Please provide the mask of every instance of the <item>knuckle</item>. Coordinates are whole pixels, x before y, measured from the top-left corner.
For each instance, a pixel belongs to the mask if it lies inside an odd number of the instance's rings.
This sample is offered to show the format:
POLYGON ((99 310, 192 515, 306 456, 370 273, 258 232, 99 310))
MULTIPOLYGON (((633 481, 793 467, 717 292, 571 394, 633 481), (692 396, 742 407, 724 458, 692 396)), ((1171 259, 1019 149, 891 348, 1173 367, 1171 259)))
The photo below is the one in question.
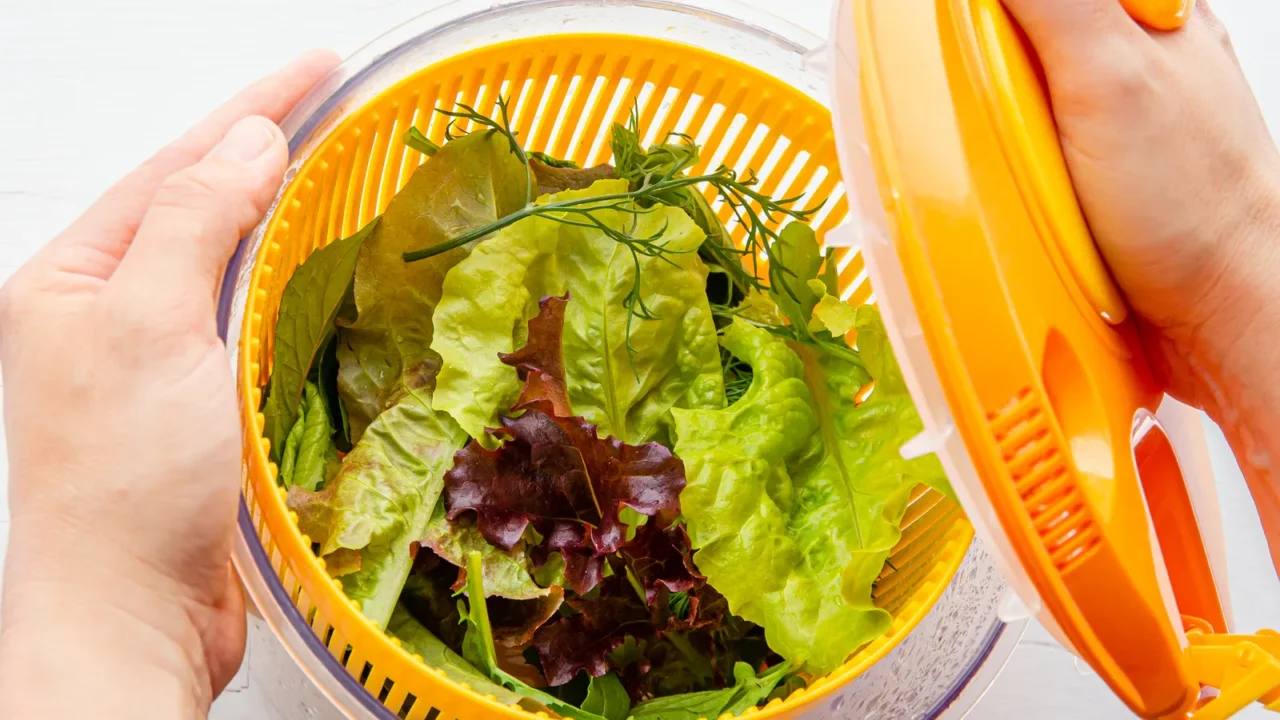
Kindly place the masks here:
POLYGON ((0 333, 7 333, 13 326, 17 320, 25 315, 36 305, 29 285, 23 276, 19 274, 14 276, 0 287, 0 333))
POLYGON ((153 207, 169 208, 185 211, 202 210, 214 206, 219 202, 225 183, 218 173, 201 164, 197 164, 171 175, 160 184, 153 199, 153 207))

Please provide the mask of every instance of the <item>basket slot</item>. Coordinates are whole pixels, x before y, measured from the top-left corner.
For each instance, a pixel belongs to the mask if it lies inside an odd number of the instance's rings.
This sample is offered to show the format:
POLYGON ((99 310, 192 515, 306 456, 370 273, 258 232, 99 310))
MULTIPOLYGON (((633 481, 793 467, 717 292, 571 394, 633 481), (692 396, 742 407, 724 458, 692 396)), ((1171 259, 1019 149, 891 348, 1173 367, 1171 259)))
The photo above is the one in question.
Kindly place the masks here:
POLYGON ((591 110, 584 123, 579 123, 578 134, 574 141, 575 154, 581 153, 584 167, 597 164, 602 147, 607 145, 609 133, 605 118, 613 118, 622 104, 624 96, 628 95, 633 82, 628 72, 632 60, 629 56, 624 55, 607 61, 611 67, 602 76, 596 79, 590 106, 591 110))
MULTIPOLYGON (((587 137, 590 125, 583 122, 583 118, 596 113, 602 103, 607 83, 606 78, 593 73, 582 77, 578 90, 576 104, 580 109, 574 116, 578 121, 572 124, 572 133, 567 123, 562 135, 571 137, 560 156, 569 158, 584 168, 589 165, 588 157, 592 143, 597 133, 591 132, 592 138, 587 137)), ((604 63, 601 58, 598 63, 604 63)))
POLYGON ((557 60, 555 56, 549 56, 539 61, 538 70, 531 78, 526 100, 529 109, 521 112, 519 124, 515 128, 522 138, 526 140, 531 148, 541 147, 539 139, 541 127, 546 121, 546 110, 557 79, 554 71, 557 60))
POLYGON ((541 121, 538 125, 535 135, 530 138, 531 146, 535 148, 541 147, 552 153, 551 140, 555 137, 556 127, 565 116, 560 109, 565 107, 566 98, 581 58, 579 53, 568 53, 558 57, 551 78, 552 83, 547 90, 550 94, 546 97, 547 103, 540 108, 541 121))
MULTIPOLYGON (((522 139, 528 129, 522 127, 526 111, 527 102, 533 86, 529 76, 534 62, 530 57, 521 58, 516 64, 515 68, 504 82, 504 92, 509 104, 511 127, 522 139)), ((532 107, 536 111, 536 104, 532 107)))
POLYGON ((360 133, 367 134, 367 140, 358 143, 355 148, 354 159, 351 172, 347 180, 348 187, 342 212, 342 220, 337 234, 327 240, 348 236, 359 229, 361 208, 367 202, 366 191, 368 186, 367 179, 370 175, 370 163, 378 145, 383 138, 378 138, 377 127, 381 121, 381 115, 375 112, 360 133))
POLYGON ((432 711, 436 712, 430 716, 433 718, 437 717, 439 713, 430 703, 417 697, 413 693, 409 693, 406 698, 403 704, 398 711, 398 715, 405 720, 425 720, 432 711))
POLYGON ((408 691, 406 683, 392 681, 389 685, 389 689, 379 698, 385 706, 403 717, 402 708, 410 704, 408 691))

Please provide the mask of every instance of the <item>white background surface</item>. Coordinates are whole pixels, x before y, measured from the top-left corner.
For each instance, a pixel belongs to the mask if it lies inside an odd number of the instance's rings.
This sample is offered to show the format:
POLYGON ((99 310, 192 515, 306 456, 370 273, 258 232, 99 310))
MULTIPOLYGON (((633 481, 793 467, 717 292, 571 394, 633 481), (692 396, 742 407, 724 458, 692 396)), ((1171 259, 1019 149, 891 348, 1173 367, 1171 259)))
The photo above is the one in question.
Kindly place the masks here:
MULTIPOLYGON (((345 54, 399 22, 438 4, 432 0, 71 0, 36 2, 5 0, 0 3, 0 282, 72 219, 110 183, 248 82, 310 47, 327 45, 345 54)), ((1032 627, 1004 673, 973 713, 974 718, 1126 718, 1125 709, 1096 677, 1077 672, 1072 658, 1039 627, 1032 627)), ((1245 631, 1280 625, 1280 590, 1247 492, 1222 439, 1215 431, 1211 438, 1225 518, 1230 577, 1238 627, 1245 631)), ((1273 128, 1280 129, 1280 47, 1275 41, 1280 23, 1280 4, 1272 0, 1216 0, 1213 5, 1231 29, 1243 64, 1273 128)), ((311 717, 311 713, 286 715, 268 707, 256 683, 261 671, 240 676, 214 710, 215 719, 311 717)), ((747 0, 825 36, 828 0, 747 0)), ((8 507, 0 492, 0 551, 8 538, 8 507)), ((0 486, 7 484, 7 464, 0 448, 0 486)), ((266 654, 251 647, 249 664, 266 654)))

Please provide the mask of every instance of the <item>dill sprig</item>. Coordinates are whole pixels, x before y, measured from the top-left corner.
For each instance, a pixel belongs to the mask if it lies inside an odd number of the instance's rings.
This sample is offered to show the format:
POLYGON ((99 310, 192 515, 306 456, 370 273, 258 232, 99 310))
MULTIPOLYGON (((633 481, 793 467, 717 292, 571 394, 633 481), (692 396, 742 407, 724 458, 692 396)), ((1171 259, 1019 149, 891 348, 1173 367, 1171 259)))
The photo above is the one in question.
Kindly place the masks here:
MULTIPOLYGON (((601 210, 615 211, 636 218, 661 204, 683 209, 708 235, 698 252, 725 272, 737 291, 782 292, 795 299, 792 282, 799 277, 770 252, 787 220, 808 223, 823 205, 801 209, 802 194, 776 199, 759 191, 757 174, 751 168, 744 174, 722 164, 713 171, 689 175, 700 161, 700 148, 691 136, 672 132, 663 143, 643 149, 637 110, 634 106, 627 124, 612 127, 615 173, 630 184, 625 192, 535 204, 533 194, 534 181, 530 170, 524 207, 497 220, 433 246, 404 253, 405 262, 420 261, 472 243, 532 216, 543 217, 571 225, 597 229, 629 250, 635 272, 624 306, 628 309, 627 345, 630 355, 635 352, 630 343, 633 319, 653 320, 658 317, 646 303, 642 292, 640 266, 642 256, 672 262, 670 255, 686 252, 670 248, 664 238, 666 226, 649 235, 635 235, 636 222, 619 231, 595 216, 601 210), (701 188, 709 188, 743 230, 743 239, 739 247, 730 238, 701 188), (761 277, 759 262, 763 256, 770 260, 766 277, 761 277)), ((507 138, 512 151, 528 170, 530 156, 562 168, 573 164, 524 150, 510 126, 508 101, 497 99, 498 118, 491 118, 460 102, 456 110, 436 109, 450 119, 444 137, 453 140, 455 123, 465 120, 507 138)), ((814 346, 861 365, 857 354, 842 343, 813 334, 803 322, 792 319, 791 326, 752 322, 776 334, 814 346)), ((732 308, 720 307, 717 314, 732 315, 732 308)))

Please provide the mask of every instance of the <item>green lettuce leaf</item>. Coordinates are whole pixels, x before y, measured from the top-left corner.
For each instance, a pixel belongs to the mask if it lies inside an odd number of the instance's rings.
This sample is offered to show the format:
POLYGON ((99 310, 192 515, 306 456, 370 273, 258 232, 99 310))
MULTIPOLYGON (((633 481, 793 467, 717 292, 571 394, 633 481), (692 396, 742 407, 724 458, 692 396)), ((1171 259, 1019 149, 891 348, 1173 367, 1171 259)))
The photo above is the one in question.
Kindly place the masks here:
POLYGON ((837 337, 842 337, 857 326, 857 308, 833 295, 824 293, 813 309, 809 327, 814 332, 824 330, 837 337))
POLYGON ((682 694, 658 698, 639 704, 630 713, 631 720, 695 720, 717 718, 726 713, 736 715, 763 702, 791 669, 786 662, 770 669, 758 677, 747 663, 738 663, 734 666, 735 686, 717 690, 682 694))
POLYGON ((279 483, 287 489, 296 485, 312 492, 336 474, 339 463, 337 450, 332 438, 333 430, 322 393, 314 383, 307 381, 305 385, 302 407, 293 428, 287 437, 279 472, 279 483))
POLYGON ((331 243, 316 251, 301 264, 289 280, 282 295, 276 323, 272 370, 264 402, 264 436, 269 440, 272 460, 281 463, 285 441, 296 420, 306 380, 313 364, 333 333, 334 324, 353 279, 358 256, 365 241, 379 227, 376 219, 351 236, 331 243))
MULTIPOLYGON (((878 309, 872 306, 857 307, 855 324, 858 352, 874 383, 874 388, 869 397, 857 409, 856 422, 843 429, 851 434, 844 436, 845 445, 855 444, 871 456, 866 460, 868 474, 885 480, 876 480, 874 484, 891 483, 895 477, 901 477, 911 484, 924 483, 954 500, 954 492, 936 455, 931 454, 910 460, 903 459, 900 454, 902 444, 923 431, 923 426, 893 352, 878 309)), ((830 365, 834 360, 824 358, 821 362, 830 365)), ((827 372, 839 372, 838 367, 827 372)))
MULTIPOLYGON (((570 293, 562 339, 570 402, 575 412, 599 427, 600 436, 612 435, 632 445, 665 437, 664 419, 671 408, 723 407, 725 400, 713 319, 704 290, 707 269, 695 252, 705 237, 684 212, 661 206, 637 215, 613 209, 594 209, 594 218, 614 228, 626 227, 633 236, 650 236, 661 230, 670 252, 661 258, 639 257, 642 297, 657 319, 633 318, 624 303, 638 270, 629 251, 600 230, 541 217, 523 219, 482 244, 445 277, 443 297, 436 310, 437 333, 431 347, 444 359, 437 385, 436 407, 451 414, 468 433, 483 439, 485 428, 498 426, 498 414, 511 406, 521 390, 516 371, 497 357, 525 345, 528 320, 536 314, 540 297, 570 293)), ((570 191, 542 198, 538 202, 597 196, 626 190, 625 180, 605 180, 581 191, 570 191)))
POLYGON ((439 640, 408 611, 402 606, 397 605, 392 614, 387 629, 387 633, 400 640, 406 651, 421 657, 426 664, 441 671, 450 679, 459 683, 467 683, 476 693, 492 695, 498 702, 508 705, 516 705, 522 703, 523 697, 495 683, 439 640))
POLYGON ((346 595, 359 602, 366 616, 384 628, 411 568, 410 545, 423 536, 443 487, 443 474, 452 466, 454 453, 463 446, 467 437, 448 416, 431 410, 429 395, 422 391, 408 394, 375 419, 342 464, 337 476, 318 493, 294 487, 288 497, 289 507, 298 513, 299 528, 318 544, 321 557, 342 549, 360 551, 359 571, 341 576, 346 595))
POLYGON ((439 301, 445 273, 470 251, 463 247, 423 261, 406 264, 401 255, 406 251, 437 244, 503 217, 524 205, 529 177, 525 167, 512 152, 505 136, 478 131, 447 143, 418 168, 406 186, 396 194, 358 254, 354 277, 355 321, 342 327, 339 350, 339 386, 350 424, 352 442, 356 442, 377 415, 426 381, 422 366, 439 362, 431 351, 433 311, 439 301))
POLYGON ((856 366, 832 367, 836 357, 799 344, 795 345, 812 363, 827 363, 810 379, 804 359, 785 341, 744 322, 735 322, 724 334, 723 345, 753 368, 752 386, 738 402, 724 410, 675 410, 676 451, 686 464, 688 483, 680 500, 695 554, 695 565, 728 600, 733 612, 764 627, 770 649, 821 674, 835 668, 853 651, 888 628, 891 616, 871 603, 871 585, 900 534, 899 524, 914 482, 896 471, 878 467, 908 436, 873 409, 854 405, 854 397, 867 378, 856 366), (813 390, 805 382, 823 383, 813 390))

